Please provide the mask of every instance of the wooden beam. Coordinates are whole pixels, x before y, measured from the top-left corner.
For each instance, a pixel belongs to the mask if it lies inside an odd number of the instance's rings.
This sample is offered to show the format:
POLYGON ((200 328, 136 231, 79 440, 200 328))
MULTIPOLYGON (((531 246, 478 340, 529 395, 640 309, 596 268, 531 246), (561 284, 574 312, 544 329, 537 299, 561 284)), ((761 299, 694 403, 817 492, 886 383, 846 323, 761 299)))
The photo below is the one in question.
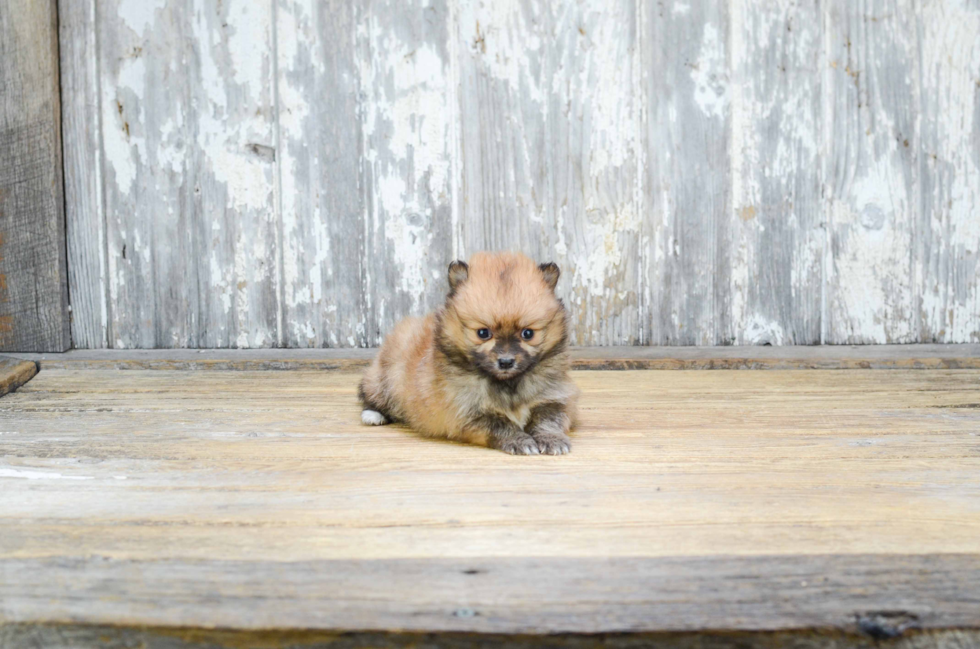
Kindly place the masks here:
MULTIPOLYGON (((584 347, 572 349, 572 366, 580 370, 675 369, 679 370, 716 369, 980 369, 980 344, 943 345, 939 344, 914 345, 834 346, 800 346, 780 347, 758 346, 698 347, 584 347)), ((169 350, 76 350, 61 354, 16 354, 18 358, 38 362, 44 369, 158 369, 181 370, 352 370, 367 367, 377 349, 265 349, 243 350, 169 350)))
POLYGON ((869 555, 570 558, 465 558, 314 561, 132 560, 111 557, 6 559, 0 562, 0 596, 5 604, 3 621, 35 625, 71 622, 134 628, 149 626, 250 631, 391 631, 524 634, 658 633, 815 630, 886 637, 937 629, 980 629, 980 610, 975 603, 980 576, 980 555, 869 555))
POLYGON ((60 124, 60 103, 56 4, 54 0, 39 0, 26 3, 0 2, 0 351, 64 351, 70 347, 60 124))

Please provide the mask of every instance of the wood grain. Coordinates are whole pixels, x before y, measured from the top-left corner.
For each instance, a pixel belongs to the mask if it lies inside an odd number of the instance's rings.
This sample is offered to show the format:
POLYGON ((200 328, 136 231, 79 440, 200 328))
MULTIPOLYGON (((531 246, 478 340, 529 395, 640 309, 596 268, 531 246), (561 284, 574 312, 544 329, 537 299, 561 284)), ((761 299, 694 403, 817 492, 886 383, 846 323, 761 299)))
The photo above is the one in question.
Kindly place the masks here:
POLYGON ((517 248, 565 269, 559 291, 571 307, 573 342, 585 345, 849 344, 980 341, 977 125, 979 19, 975 2, 891 0, 703 3, 643 0, 537 2, 284 0, 253 8, 248 2, 111 0, 106 6, 63 0, 64 115, 74 332, 78 347, 375 347, 398 319, 434 308, 445 294, 445 264, 483 248, 517 248))
POLYGON ((34 362, 17 359, 4 356, 0 356, 0 396, 16 390, 27 382, 37 374, 37 364, 34 362))
POLYGON ((351 347, 375 344, 366 327, 368 296, 365 278, 369 270, 366 257, 367 215, 365 181, 360 70, 362 65, 356 39, 359 3, 346 0, 276 2, 277 66, 280 155, 277 162, 281 176, 282 244, 282 347, 351 347))
POLYGON ((101 118, 99 108, 101 99, 97 39, 96 0, 58 0, 61 86, 61 108, 64 164, 65 210, 69 287, 71 302, 71 335, 73 348, 100 349, 109 347, 110 305, 108 298, 106 246, 106 214, 104 205, 101 118))
POLYGON ((583 390, 583 423, 568 459, 523 461, 480 448, 424 441, 400 427, 368 428, 359 425, 355 373, 315 373, 58 371, 43 369, 36 378, 3 401, 0 414, 0 446, 7 471, 1 513, 5 554, 24 558, 66 554, 147 558, 288 560, 506 556, 677 556, 846 553, 934 554, 977 551, 978 397, 980 375, 976 371, 584 372, 574 375, 583 390))
POLYGON ((917 62, 915 6, 906 0, 835 0, 829 3, 825 30, 830 66, 826 82, 828 143, 832 154, 825 160, 831 267, 827 279, 826 342, 840 344, 871 343, 905 343, 917 341, 913 264, 915 223, 919 212, 918 135, 915 126, 919 113, 920 87, 917 62))
MULTIPOLYGON (((647 646, 658 637, 628 639, 634 634, 744 633, 735 646, 755 646, 748 632, 799 631, 804 636, 828 634, 842 644, 762 645, 824 647, 876 646, 858 624, 876 611, 887 612, 879 628, 914 641, 917 630, 980 629, 976 606, 978 555, 933 556, 832 555, 687 558, 461 559, 273 562, 133 560, 110 558, 5 559, 0 564, 5 579, 0 588, 6 607, 4 621, 35 625, 67 621, 138 629, 148 625, 183 628, 159 629, 155 632, 188 640, 208 638, 208 629, 265 631, 268 642, 291 631, 400 631, 437 633, 435 647, 446 633, 499 633, 536 635, 593 633, 631 634, 617 640, 628 646, 647 646), (49 579, 36 584, 39 574, 49 579)), ((235 636, 215 634, 216 644, 223 646, 235 636)), ((684 647, 704 647, 688 637, 684 647)))
POLYGON ((29 384, 0 400, 0 531, 0 624, 0 634, 66 623, 250 630, 397 630, 535 634, 819 629, 859 639, 877 624, 926 629, 980 628, 976 604, 980 580, 979 371, 577 372, 584 409, 571 456, 522 459, 475 447, 423 440, 401 427, 360 427, 352 372, 41 371, 29 384))
POLYGON ((731 3, 732 21, 731 145, 732 201, 730 218, 732 275, 730 288, 733 332, 736 344, 816 344, 821 342, 823 269, 825 241, 821 195, 822 172, 820 163, 822 134, 821 71, 823 66, 820 3, 781 1, 761 4, 737 0, 731 3))
POLYGON ((916 231, 916 263, 920 341, 980 341, 980 189, 980 87, 980 6, 976 3, 953 3, 930 1, 922 4, 923 19, 920 31, 921 116, 919 165, 923 210, 916 231))
POLYGON ((365 274, 361 290, 366 296, 366 312, 361 323, 367 345, 379 345, 387 332, 405 315, 422 315, 442 304, 447 291, 446 270, 453 256, 454 214, 457 188, 453 168, 455 119, 453 63, 451 56, 452 13, 450 0, 375 0, 354 5, 361 7, 357 42, 361 90, 365 102, 361 107, 367 213, 365 217, 365 274))
POLYGON ((277 341, 277 212, 274 208, 275 130, 271 4, 196 0, 186 5, 109 0, 97 10, 99 101, 106 220, 109 345, 116 348, 273 346, 277 341))
POLYGON ((644 344, 685 345, 731 344, 735 338, 731 310, 731 168, 730 147, 731 123, 729 35, 731 31, 729 3, 646 3, 643 31, 643 60, 647 62, 641 91, 648 110, 644 143, 648 164, 644 188, 649 196, 650 211, 642 226, 644 293, 641 311, 644 344))
POLYGON ((0 8, 0 174, 0 351, 63 351, 69 348, 70 341, 65 244, 59 91, 57 14, 55 0, 41 0, 22 7, 6 2, 0 8))

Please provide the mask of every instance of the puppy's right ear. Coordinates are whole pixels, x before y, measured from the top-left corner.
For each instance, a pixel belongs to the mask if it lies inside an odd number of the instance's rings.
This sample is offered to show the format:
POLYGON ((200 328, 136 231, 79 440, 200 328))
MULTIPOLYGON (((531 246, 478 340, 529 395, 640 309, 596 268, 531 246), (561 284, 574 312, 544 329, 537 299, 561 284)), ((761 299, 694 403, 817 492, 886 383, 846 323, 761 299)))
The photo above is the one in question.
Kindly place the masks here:
POLYGON ((468 277, 468 266, 465 262, 458 260, 451 262, 448 268, 448 279, 451 292, 455 292, 458 286, 462 284, 468 277))

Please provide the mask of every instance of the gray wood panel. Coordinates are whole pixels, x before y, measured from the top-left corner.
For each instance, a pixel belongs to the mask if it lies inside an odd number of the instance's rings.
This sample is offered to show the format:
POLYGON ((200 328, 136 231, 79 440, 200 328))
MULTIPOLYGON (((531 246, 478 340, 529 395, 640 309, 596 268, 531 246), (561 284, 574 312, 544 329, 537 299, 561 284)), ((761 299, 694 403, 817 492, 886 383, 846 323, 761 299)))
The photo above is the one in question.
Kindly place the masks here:
POLYGON ((452 169, 453 131, 455 127, 450 50, 451 17, 448 2, 365 2, 309 0, 277 3, 279 125, 282 154, 280 162, 283 230, 283 344, 290 347, 343 347, 376 345, 397 320, 409 314, 421 315, 441 303, 445 292, 444 271, 452 257, 453 201, 456 192, 452 169))
POLYGON ((640 69, 637 33, 637 6, 633 0, 594 0, 580 3, 462 3, 459 22, 461 161, 463 177, 460 229, 461 249, 467 253, 485 249, 519 249, 541 261, 556 261, 564 272, 558 288, 570 306, 574 344, 639 343, 639 239, 644 207, 639 190, 640 98, 633 93, 640 69))
POLYGON ((443 303, 447 290, 446 269, 453 256, 454 204, 457 190, 453 168, 456 109, 453 99, 452 14, 450 0, 375 0, 353 3, 362 8, 356 33, 362 98, 361 119, 365 197, 364 230, 365 267, 361 289, 366 298, 363 326, 368 344, 379 344, 385 333, 405 315, 421 315, 443 303))
POLYGON ((371 345, 365 325, 367 296, 363 290, 365 268, 365 193, 362 186, 362 143, 360 85, 356 41, 358 4, 349 0, 317 0, 283 1, 276 4, 277 64, 277 88, 279 112, 279 166, 281 175, 282 247, 282 344, 288 347, 345 347, 371 345))
POLYGON ((828 106, 826 178, 830 267, 827 279, 826 342, 846 344, 875 343, 908 343, 917 340, 914 303, 913 247, 916 216, 919 211, 918 135, 915 126, 919 111, 920 88, 917 68, 916 11, 911 0, 830 0, 825 31, 830 67, 826 84, 828 106))
POLYGON ((643 45, 644 72, 642 91, 647 103, 647 125, 644 145, 647 155, 646 191, 649 197, 649 211, 641 226, 644 245, 642 271, 646 281, 641 310, 645 344, 715 345, 732 343, 736 338, 732 316, 731 275, 732 271, 731 176, 730 148, 731 116, 730 16, 728 3, 673 2, 665 3, 648 1, 645 6, 643 45))
POLYGON ((270 7, 213 0, 107 0, 62 0, 69 251, 74 338, 79 347, 348 347, 377 345, 398 318, 432 309, 443 300, 447 261, 484 249, 518 249, 563 267, 559 290, 571 307, 573 342, 585 345, 892 343, 980 341, 980 59, 980 4, 947 0, 709 2, 636 0, 561 2, 277 0, 270 7))
POLYGON ((70 346, 65 245, 58 68, 57 14, 54 0, 42 0, 25 4, 3 3, 0 7, 0 351, 63 351, 70 346))
POLYGON ((110 304, 107 299, 106 220, 103 197, 101 132, 97 40, 97 32, 95 28, 96 0, 59 0, 62 129, 64 140, 64 172, 67 250, 69 283, 72 308, 71 327, 72 344, 79 349, 106 348, 109 341, 110 304))
POLYGON ((951 3, 929 0, 921 5, 920 49, 921 91, 920 159, 922 211, 917 229, 915 278, 918 295, 919 339, 923 341, 948 342, 980 341, 980 2, 951 3))
POLYGON ((762 3, 732 0, 732 115, 731 138, 732 210, 730 219, 732 272, 730 285, 733 332, 736 344, 816 344, 821 342, 821 310, 825 231, 823 227, 820 155, 822 136, 821 72, 823 67, 820 3, 789 0, 762 3))
POLYGON ((109 0, 98 5, 97 31, 101 126, 107 240, 108 338, 111 347, 217 347, 270 346, 277 343, 277 222, 274 201, 274 108, 271 5, 238 2, 109 0))

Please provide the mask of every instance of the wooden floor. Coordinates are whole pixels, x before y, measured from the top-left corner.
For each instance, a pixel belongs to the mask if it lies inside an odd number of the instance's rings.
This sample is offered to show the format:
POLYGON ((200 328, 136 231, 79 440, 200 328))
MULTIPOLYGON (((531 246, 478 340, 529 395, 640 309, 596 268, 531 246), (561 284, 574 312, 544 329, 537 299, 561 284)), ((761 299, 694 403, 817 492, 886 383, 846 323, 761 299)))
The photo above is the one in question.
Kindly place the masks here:
MULTIPOLYGON (((580 371, 573 376, 582 389, 582 424, 569 457, 513 457, 485 449, 421 439, 405 428, 360 426, 354 371, 185 371, 44 369, 39 374, 19 390, 0 399, 0 646, 34 646, 45 629, 90 628, 117 634, 156 629, 172 640, 176 628, 311 633, 345 631, 469 632, 497 634, 694 633, 820 630, 858 640, 921 632, 955 634, 980 628, 980 370, 580 371)), ((953 640, 980 643, 978 633, 953 640)))

